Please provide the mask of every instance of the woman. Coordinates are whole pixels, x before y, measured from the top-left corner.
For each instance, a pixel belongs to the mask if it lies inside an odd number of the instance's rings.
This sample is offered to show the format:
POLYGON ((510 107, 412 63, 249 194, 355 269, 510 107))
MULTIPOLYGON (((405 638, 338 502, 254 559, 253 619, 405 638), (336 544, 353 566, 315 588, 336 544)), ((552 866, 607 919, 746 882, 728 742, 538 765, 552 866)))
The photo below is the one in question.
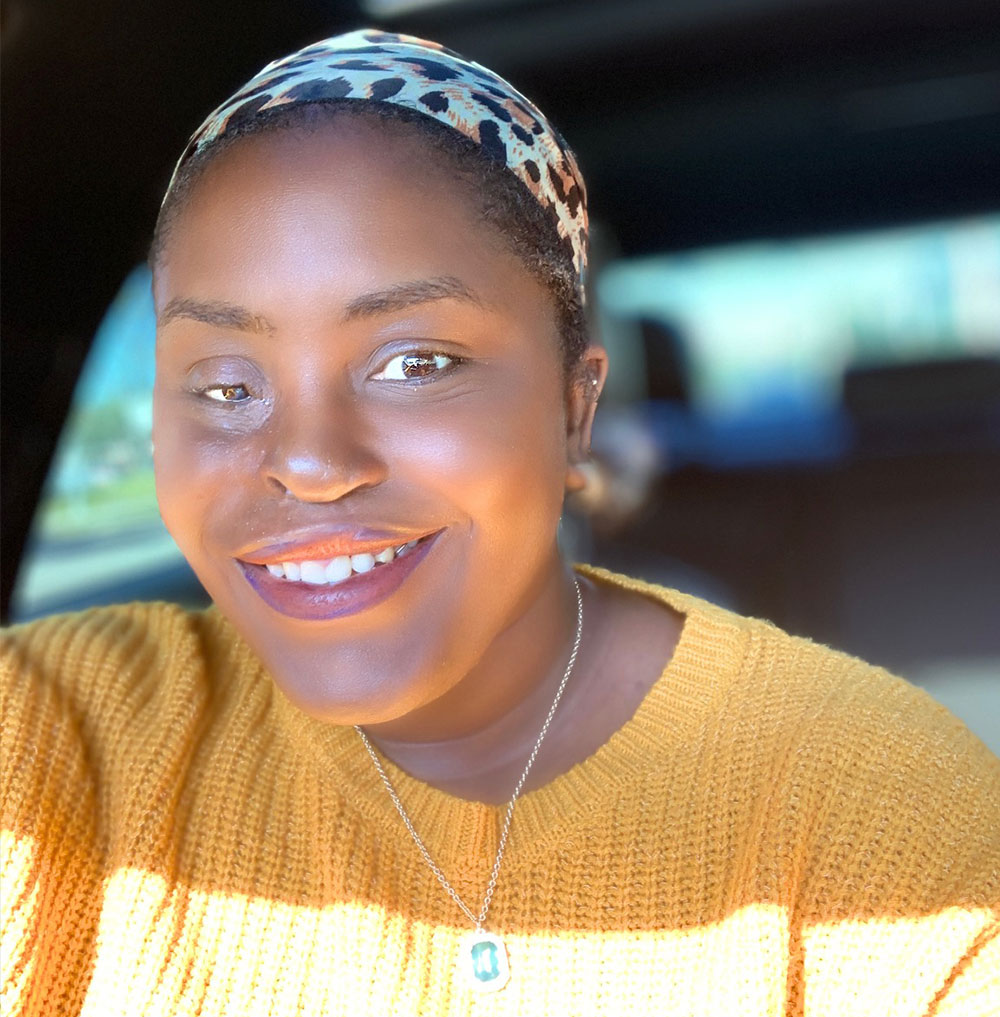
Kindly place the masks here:
POLYGON ((574 157, 541 114, 500 78, 431 43, 367 30, 324 41, 269 66, 206 120, 182 157, 161 210, 152 253, 158 336, 154 434, 158 493, 164 520, 217 606, 201 614, 162 604, 103 609, 19 627, 6 638, 5 1014, 572 1014, 987 1013, 997 1005, 998 763, 962 726, 920 692, 862 663, 684 595, 561 561, 555 537, 565 491, 579 488, 607 358, 585 339, 582 316, 587 211, 574 157))

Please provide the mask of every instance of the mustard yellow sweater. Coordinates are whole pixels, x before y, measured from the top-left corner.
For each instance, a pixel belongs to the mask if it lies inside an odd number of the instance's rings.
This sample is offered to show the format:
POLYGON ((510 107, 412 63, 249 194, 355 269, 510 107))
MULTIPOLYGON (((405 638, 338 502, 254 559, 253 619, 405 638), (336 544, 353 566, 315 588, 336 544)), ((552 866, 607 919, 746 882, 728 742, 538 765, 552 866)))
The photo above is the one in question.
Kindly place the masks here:
MULTIPOLYGON (((457 944, 470 927, 421 859, 354 731, 309 720, 283 699, 250 651, 216 609, 194 614, 166 604, 138 604, 49 619, 11 630, 6 637, 3 763, 3 1015, 274 1015, 676 1015, 987 1016, 1000 1014, 1000 763, 959 722, 920 691, 866 664, 683 595, 591 570, 596 579, 643 591, 687 614, 675 657, 631 721, 587 761, 519 802, 489 925, 508 945, 511 981, 496 994, 473 994, 455 975, 457 944)), ((495 851, 500 810, 432 790, 389 765, 387 770, 434 857, 465 899, 480 901, 495 851)))

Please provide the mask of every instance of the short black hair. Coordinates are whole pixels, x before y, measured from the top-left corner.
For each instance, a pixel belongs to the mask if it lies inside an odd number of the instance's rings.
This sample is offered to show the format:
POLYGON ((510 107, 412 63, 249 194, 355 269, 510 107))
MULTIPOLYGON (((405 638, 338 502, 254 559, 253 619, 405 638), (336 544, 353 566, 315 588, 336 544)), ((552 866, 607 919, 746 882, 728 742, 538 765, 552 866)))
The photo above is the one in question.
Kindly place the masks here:
POLYGON ((442 158, 457 181, 465 185, 465 192, 484 222, 496 232, 530 272, 554 298, 564 370, 569 378, 580 364, 587 344, 587 330, 575 266, 569 246, 559 237, 555 212, 543 207, 514 173, 485 153, 474 141, 448 126, 415 110, 383 102, 360 99, 336 99, 287 104, 254 114, 228 126, 225 132, 187 159, 181 166, 159 212, 148 261, 153 269, 164 248, 170 230, 198 178, 212 161, 243 138, 284 130, 317 131, 347 116, 379 125, 410 124, 435 155, 442 158))

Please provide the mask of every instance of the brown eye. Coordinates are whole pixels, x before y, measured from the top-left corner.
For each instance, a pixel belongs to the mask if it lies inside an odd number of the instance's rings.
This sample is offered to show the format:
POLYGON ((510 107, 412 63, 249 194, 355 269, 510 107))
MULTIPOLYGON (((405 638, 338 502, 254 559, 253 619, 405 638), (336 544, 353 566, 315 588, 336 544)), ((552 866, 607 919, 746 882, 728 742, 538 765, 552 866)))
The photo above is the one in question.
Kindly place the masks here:
POLYGON ((420 355, 411 355, 403 358, 402 363, 402 369, 403 373, 407 378, 416 377, 423 377, 434 372, 438 368, 435 362, 437 358, 433 358, 420 355))
POLYGON ((249 390, 242 384, 224 385, 213 387, 203 390, 203 394, 209 398, 221 402, 227 402, 231 403, 244 401, 250 398, 249 390))
POLYGON ((449 368, 457 362, 457 358, 438 353, 415 352, 395 356, 377 373, 371 377, 375 380, 386 380, 401 381, 425 378, 449 368))

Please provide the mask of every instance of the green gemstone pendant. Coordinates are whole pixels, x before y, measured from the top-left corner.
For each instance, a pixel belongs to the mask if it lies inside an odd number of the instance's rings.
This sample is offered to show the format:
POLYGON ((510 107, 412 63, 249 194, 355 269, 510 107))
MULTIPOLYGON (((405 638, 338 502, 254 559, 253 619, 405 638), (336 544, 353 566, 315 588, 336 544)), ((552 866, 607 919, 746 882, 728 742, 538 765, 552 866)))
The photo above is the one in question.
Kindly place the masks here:
POLYGON ((510 974, 507 951, 503 942, 499 937, 482 930, 477 930, 463 937, 460 949, 459 968, 467 985, 477 991, 488 992, 499 990, 508 982, 510 974))

